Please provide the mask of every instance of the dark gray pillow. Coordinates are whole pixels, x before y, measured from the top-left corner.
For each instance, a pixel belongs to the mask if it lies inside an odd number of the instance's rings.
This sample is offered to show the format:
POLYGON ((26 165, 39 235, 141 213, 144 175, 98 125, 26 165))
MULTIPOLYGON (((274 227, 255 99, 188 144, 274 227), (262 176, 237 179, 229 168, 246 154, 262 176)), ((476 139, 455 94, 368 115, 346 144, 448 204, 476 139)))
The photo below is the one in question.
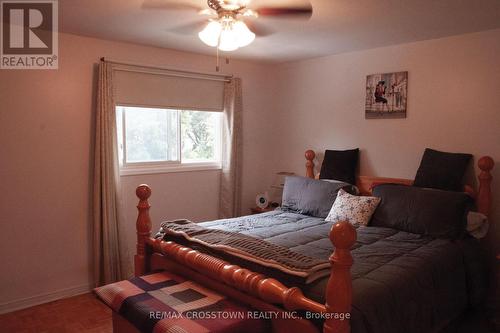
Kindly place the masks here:
POLYGON ((472 157, 472 154, 456 153, 451 153, 438 151, 428 148, 426 148, 416 175, 413 185, 417 187, 423 187, 462 192, 464 187, 463 180, 466 169, 472 157))
POLYGON ((351 185, 343 182, 328 182, 304 177, 292 176, 287 176, 285 180, 282 203, 282 209, 289 210, 302 214, 318 217, 325 218, 328 214, 337 196, 338 191, 343 188, 347 191, 352 191, 351 185))
POLYGON ((341 151, 339 150, 325 150, 324 158, 322 164, 320 172, 320 179, 330 179, 342 181, 351 184, 356 184, 356 178, 355 176, 358 163, 359 153, 359 148, 341 151))
POLYGON ((465 234, 466 222, 466 217, 472 200, 466 193, 460 192, 446 191, 434 189, 392 184, 384 184, 376 186, 373 190, 373 195, 381 198, 381 201, 375 212, 369 225, 372 226, 387 227, 418 234, 426 235, 438 238, 448 238, 455 239, 460 238, 465 234))

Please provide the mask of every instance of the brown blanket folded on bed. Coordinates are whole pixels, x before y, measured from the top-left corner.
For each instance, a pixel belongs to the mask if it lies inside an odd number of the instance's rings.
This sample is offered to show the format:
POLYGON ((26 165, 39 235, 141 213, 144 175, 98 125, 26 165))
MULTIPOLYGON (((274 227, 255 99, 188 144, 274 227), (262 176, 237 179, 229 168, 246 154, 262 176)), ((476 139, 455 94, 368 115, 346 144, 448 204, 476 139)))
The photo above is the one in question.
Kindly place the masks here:
POLYGON ((158 236, 162 237, 167 236, 179 237, 189 242, 198 244, 208 248, 235 256, 262 266, 269 267, 276 269, 290 275, 303 278, 304 283, 310 283, 320 278, 330 274, 330 263, 327 261, 306 256, 292 251, 286 248, 244 234, 214 229, 206 228, 200 225, 187 220, 175 220, 162 223, 160 232, 158 236))

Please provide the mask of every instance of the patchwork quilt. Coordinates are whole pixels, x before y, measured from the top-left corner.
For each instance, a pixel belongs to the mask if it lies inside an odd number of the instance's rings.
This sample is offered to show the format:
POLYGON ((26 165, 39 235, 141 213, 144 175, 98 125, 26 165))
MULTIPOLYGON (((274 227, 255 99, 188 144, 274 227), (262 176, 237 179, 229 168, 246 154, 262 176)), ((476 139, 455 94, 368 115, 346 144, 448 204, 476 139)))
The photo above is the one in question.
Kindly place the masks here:
POLYGON ((114 311, 121 315, 142 332, 163 333, 178 333, 182 332, 199 333, 227 333, 232 332, 251 333, 265 332, 267 323, 261 320, 249 317, 249 309, 230 300, 224 296, 207 289, 193 282, 167 272, 161 272, 121 281, 94 289, 95 294, 114 311))

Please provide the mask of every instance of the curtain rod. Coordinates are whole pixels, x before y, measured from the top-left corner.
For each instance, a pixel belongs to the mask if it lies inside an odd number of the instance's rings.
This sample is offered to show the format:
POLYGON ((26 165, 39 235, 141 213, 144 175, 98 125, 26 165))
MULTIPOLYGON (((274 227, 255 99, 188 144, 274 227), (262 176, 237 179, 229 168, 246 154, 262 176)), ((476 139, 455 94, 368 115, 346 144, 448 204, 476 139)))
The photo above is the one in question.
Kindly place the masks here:
MULTIPOLYGON (((166 67, 156 66, 145 64, 136 63, 120 61, 103 57, 101 57, 100 61, 106 61, 113 64, 137 67, 153 70, 158 70, 168 72, 163 74, 167 75, 180 77, 193 78, 197 78, 211 80, 222 81, 229 82, 233 77, 233 75, 217 74, 205 72, 200 72, 170 68, 166 67)), ((153 74, 161 74, 157 72, 155 73, 148 71, 143 71, 132 69, 117 69, 121 70, 137 72, 141 72, 153 74)))

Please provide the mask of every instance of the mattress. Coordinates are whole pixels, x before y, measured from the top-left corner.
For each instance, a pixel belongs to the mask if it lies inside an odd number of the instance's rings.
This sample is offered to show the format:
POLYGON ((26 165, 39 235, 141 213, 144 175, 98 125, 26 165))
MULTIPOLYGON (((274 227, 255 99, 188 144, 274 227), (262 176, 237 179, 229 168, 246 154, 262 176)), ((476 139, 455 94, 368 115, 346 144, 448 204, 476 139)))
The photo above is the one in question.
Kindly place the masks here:
MULTIPOLYGON (((480 264, 484 258, 475 239, 457 241, 438 239, 382 227, 371 227, 359 226, 357 230, 357 240, 352 250, 354 261, 351 271, 353 280, 353 307, 351 315, 352 333, 399 332, 426 332, 440 324, 457 316, 468 306, 479 302, 485 292, 485 277, 484 266, 480 264)), ((300 254, 320 259, 327 259, 334 250, 328 236, 332 224, 322 219, 283 210, 277 210, 261 214, 199 223, 206 228, 242 233, 289 249, 300 254)), ((239 261, 235 258, 229 258, 222 255, 223 259, 278 279, 288 286, 299 286, 306 296, 323 304, 328 276, 306 285, 283 276, 281 272, 239 261)), ((221 256, 195 244, 191 244, 197 249, 214 255, 221 256)))

